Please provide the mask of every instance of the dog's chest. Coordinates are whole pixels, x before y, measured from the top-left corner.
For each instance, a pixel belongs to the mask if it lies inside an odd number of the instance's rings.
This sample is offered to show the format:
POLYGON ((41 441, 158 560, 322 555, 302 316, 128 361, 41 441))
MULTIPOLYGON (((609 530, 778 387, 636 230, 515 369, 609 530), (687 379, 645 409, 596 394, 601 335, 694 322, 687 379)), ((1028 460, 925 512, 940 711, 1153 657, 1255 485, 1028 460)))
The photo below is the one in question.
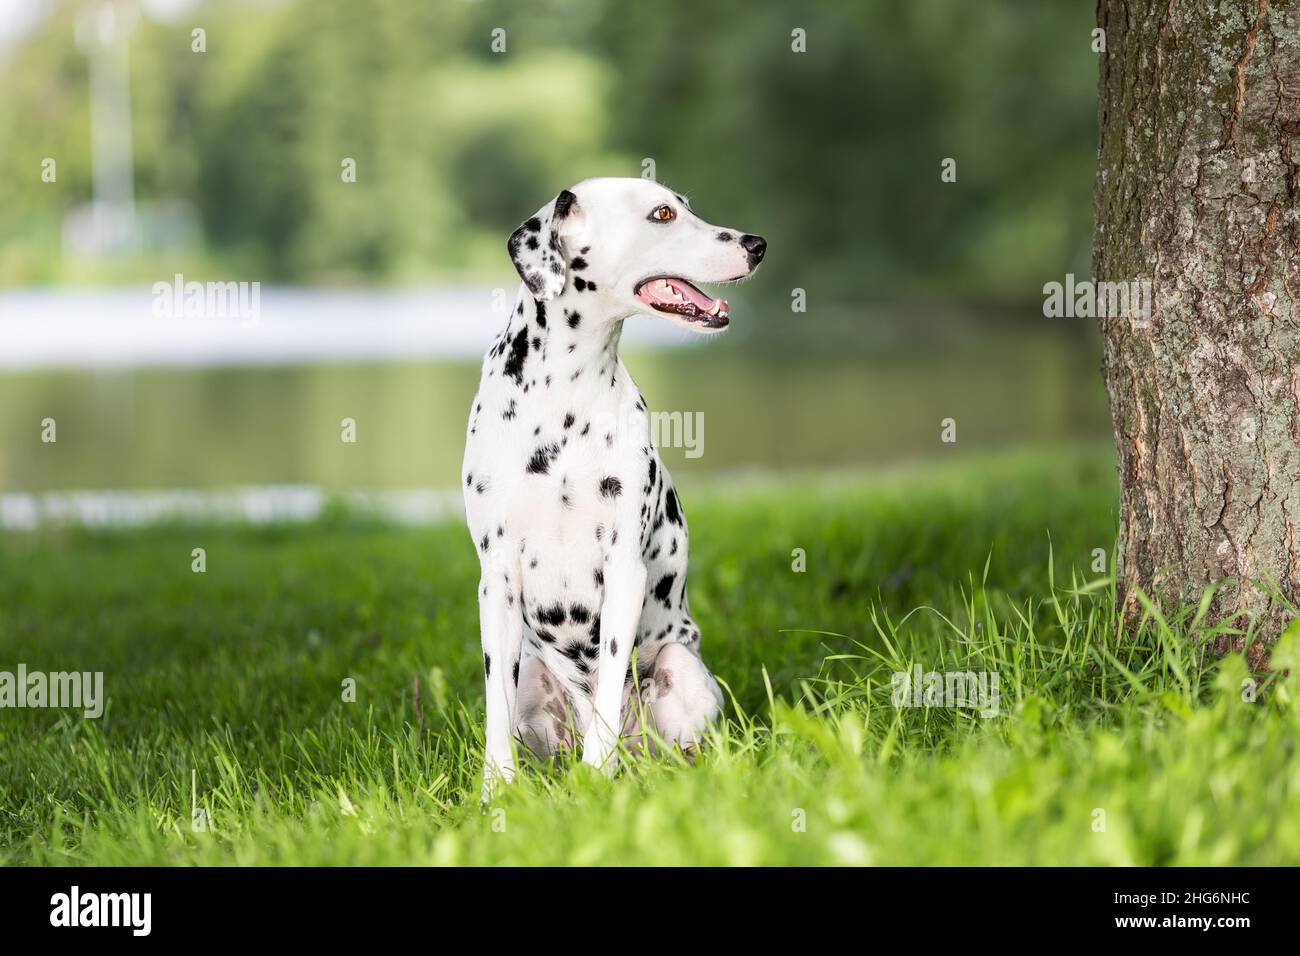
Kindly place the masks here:
POLYGON ((599 436, 580 433, 586 422, 577 422, 568 430, 496 428, 468 448, 465 463, 467 520, 472 534, 508 538, 520 548, 521 559, 551 552, 602 554, 613 539, 620 511, 618 498, 627 493, 624 476, 641 470, 636 458, 617 446, 606 448, 599 436))
POLYGON ((586 381, 575 386, 565 366, 540 360, 526 365, 518 376, 503 375, 490 352, 469 420, 463 474, 467 521, 482 556, 508 540, 517 548, 525 579, 539 580, 559 566, 586 562, 594 568, 622 534, 636 537, 640 531, 629 518, 642 515, 650 460, 655 454, 650 444, 648 415, 638 390, 615 357, 605 369, 592 369, 586 381))

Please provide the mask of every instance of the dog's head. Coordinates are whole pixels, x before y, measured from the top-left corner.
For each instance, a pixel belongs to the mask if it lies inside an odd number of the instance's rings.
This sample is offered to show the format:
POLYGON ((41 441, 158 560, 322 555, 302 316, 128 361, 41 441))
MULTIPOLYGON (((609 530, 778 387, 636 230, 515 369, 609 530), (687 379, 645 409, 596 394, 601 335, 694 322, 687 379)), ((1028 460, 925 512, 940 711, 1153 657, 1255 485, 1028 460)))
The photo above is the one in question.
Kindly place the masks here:
POLYGON ((697 332, 716 332, 728 327, 728 303, 701 291, 695 283, 731 282, 751 275, 765 255, 766 243, 761 237, 704 222, 691 211, 685 198, 654 182, 635 178, 590 179, 562 192, 512 233, 507 244, 512 260, 528 288, 538 300, 551 300, 566 290, 593 295, 602 314, 614 319, 637 313, 665 316, 697 332))

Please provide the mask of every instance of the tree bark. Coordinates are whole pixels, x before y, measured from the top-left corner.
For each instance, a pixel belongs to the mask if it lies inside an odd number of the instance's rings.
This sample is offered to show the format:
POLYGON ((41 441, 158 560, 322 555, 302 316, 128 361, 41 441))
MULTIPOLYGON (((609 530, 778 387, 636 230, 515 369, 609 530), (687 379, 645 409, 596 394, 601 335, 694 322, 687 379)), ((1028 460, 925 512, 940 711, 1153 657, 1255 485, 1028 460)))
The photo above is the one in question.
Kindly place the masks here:
MULTIPOLYGON (((1094 185, 1094 281, 1150 281, 1152 296, 1149 319, 1133 311, 1103 317, 1104 365, 1119 460, 1121 495, 1118 588, 1127 615, 1137 610, 1136 589, 1169 601, 1197 602, 1208 584, 1230 578, 1211 605, 1211 620, 1258 618, 1272 635, 1291 613, 1275 597, 1300 600, 1300 129, 1300 4, 1283 0, 1098 0, 1098 26, 1105 31, 1106 49, 1100 56, 1098 174, 1094 185)), ((1243 648, 1241 637, 1217 640, 1217 652, 1243 648)), ((1251 649, 1254 664, 1267 660, 1264 646, 1251 649)))

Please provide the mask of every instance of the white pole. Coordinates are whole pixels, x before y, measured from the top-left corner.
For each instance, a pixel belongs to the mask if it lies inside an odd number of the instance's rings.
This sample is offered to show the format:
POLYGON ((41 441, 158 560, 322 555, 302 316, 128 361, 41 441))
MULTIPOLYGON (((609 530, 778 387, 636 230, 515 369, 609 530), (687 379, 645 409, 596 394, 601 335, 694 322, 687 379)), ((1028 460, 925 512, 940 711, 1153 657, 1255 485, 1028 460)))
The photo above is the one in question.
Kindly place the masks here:
POLYGON ((97 0, 82 9, 77 24, 77 40, 88 56, 89 66, 93 197, 95 244, 102 252, 120 250, 131 243, 134 222, 133 164, 129 77, 128 39, 139 13, 132 1, 97 0))

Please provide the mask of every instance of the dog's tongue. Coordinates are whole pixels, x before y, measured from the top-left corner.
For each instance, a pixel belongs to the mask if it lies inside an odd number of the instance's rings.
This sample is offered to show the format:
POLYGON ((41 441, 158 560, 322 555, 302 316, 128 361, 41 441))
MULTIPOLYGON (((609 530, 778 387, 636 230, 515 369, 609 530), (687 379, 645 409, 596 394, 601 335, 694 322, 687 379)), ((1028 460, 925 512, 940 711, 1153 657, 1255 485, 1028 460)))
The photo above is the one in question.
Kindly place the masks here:
POLYGON ((723 299, 713 299, 684 280, 672 278, 667 278, 646 284, 643 288, 644 293, 654 302, 669 305, 684 300, 694 305, 698 311, 708 314, 727 311, 727 302, 723 299))

